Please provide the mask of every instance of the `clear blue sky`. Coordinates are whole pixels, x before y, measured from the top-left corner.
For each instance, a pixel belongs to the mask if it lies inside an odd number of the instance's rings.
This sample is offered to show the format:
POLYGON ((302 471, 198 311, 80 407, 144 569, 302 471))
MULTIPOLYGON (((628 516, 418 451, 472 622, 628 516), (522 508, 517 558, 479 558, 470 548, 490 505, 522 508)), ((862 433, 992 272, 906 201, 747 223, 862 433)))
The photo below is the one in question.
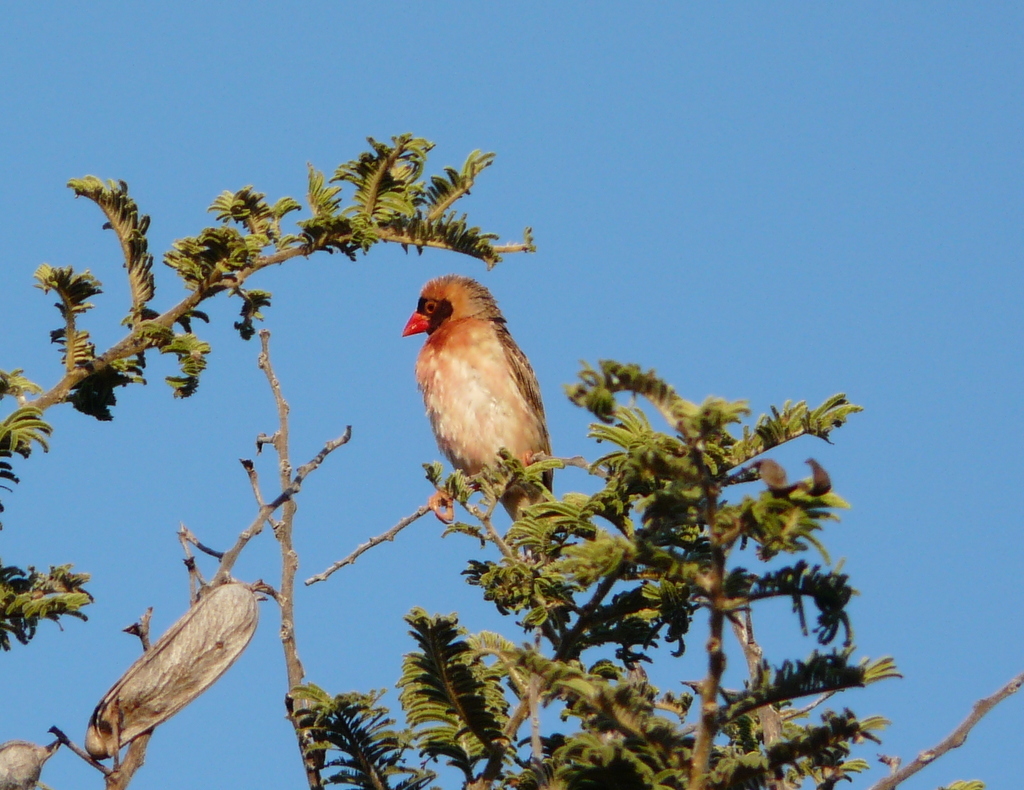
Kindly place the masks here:
MULTIPOLYGON (((87 174, 126 180, 151 222, 154 253, 213 222, 204 210, 220 191, 252 184, 272 198, 304 195, 307 161, 327 171, 361 151, 365 139, 410 131, 437 142, 433 163, 459 165, 477 147, 499 155, 465 204, 473 221, 509 240, 534 227, 539 253, 510 258, 493 272, 453 255, 380 249, 356 263, 326 254, 267 273, 255 284, 276 294, 268 319, 279 376, 292 406, 295 458, 302 461, 351 423, 354 440, 312 478, 301 496, 296 538, 305 579, 415 509, 430 492, 418 465, 438 457, 411 373, 420 340, 398 337, 424 280, 451 270, 477 276, 493 290, 541 380, 556 453, 595 456, 583 416, 561 393, 583 359, 614 358, 656 368, 687 397, 749 398, 756 413, 787 399, 819 401, 839 390, 866 407, 828 446, 808 440, 775 456, 793 468, 814 454, 853 507, 824 537, 862 593, 852 609, 860 655, 894 655, 905 677, 843 699, 861 715, 880 713, 894 721, 881 747, 862 748, 877 780, 876 752, 910 758, 954 728, 973 702, 1024 669, 1021 408, 1024 11, 1015 3, 626 4, 112 3, 82 4, 8 4, 0 14, 0 211, 5 256, 0 271, 0 369, 20 367, 46 386, 59 376, 52 299, 31 287, 39 263, 90 268, 107 286, 87 324, 100 347, 115 341, 127 302, 118 248, 93 204, 73 200, 65 181, 87 174)), ((17 466, 23 482, 7 496, 0 556, 19 565, 70 562, 94 575, 89 624, 44 625, 34 645, 2 655, 0 737, 43 741, 54 723, 80 740, 92 708, 139 650, 120 630, 153 604, 156 634, 183 612, 188 594, 174 529, 183 521, 208 544, 226 546, 254 515, 251 491, 236 458, 252 456, 255 434, 274 429, 274 410, 249 345, 230 330, 236 304, 210 304, 215 324, 198 331, 215 346, 198 395, 172 402, 163 359, 151 361, 150 386, 122 392, 114 423, 98 424, 64 407, 51 410, 54 449, 17 466)), ((462 614, 470 629, 505 628, 458 575, 476 549, 426 519, 323 584, 299 592, 298 638, 310 679, 334 692, 392 686, 410 642, 400 617, 413 606, 462 614)), ((252 648, 211 692, 159 730, 133 787, 299 787, 304 783, 281 706, 285 689, 275 608, 267 602, 252 648)), ((982 778, 993 788, 1016 787, 1024 699, 1012 698, 986 718, 963 747, 903 786, 927 790, 957 778, 982 778)), ((765 614, 760 634, 773 659, 808 653, 785 606, 765 614)), ((54 788, 100 786, 92 769, 62 751, 42 776, 54 788)), ((241 578, 277 579, 276 545, 264 534, 236 569, 241 578)), ((158 308, 181 298, 172 274, 158 263, 158 308)), ((696 649, 670 670, 677 679, 699 676, 696 649)), ((587 484, 577 470, 557 477, 561 492, 587 484)))

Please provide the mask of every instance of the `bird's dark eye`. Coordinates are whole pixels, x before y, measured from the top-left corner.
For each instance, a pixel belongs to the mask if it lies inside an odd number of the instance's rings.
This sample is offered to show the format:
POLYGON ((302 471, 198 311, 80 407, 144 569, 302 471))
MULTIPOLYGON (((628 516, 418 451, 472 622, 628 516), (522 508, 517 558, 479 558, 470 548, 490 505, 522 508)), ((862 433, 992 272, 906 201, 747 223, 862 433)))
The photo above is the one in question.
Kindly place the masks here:
POLYGON ((423 308, 423 312, 427 315, 433 314, 437 306, 436 302, 432 300, 429 300, 424 303, 423 308))

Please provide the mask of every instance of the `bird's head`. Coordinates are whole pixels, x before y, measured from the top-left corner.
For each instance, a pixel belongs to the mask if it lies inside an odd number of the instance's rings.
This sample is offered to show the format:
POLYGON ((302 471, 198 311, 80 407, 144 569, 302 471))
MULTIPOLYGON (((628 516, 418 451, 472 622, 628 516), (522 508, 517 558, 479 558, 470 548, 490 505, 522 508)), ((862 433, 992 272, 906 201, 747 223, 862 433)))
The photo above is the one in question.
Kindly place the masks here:
POLYGON ((432 334, 447 322, 474 318, 504 323, 504 318, 488 289, 470 278, 454 274, 450 274, 429 281, 422 289, 416 310, 409 319, 402 333, 402 337, 422 333, 432 334))

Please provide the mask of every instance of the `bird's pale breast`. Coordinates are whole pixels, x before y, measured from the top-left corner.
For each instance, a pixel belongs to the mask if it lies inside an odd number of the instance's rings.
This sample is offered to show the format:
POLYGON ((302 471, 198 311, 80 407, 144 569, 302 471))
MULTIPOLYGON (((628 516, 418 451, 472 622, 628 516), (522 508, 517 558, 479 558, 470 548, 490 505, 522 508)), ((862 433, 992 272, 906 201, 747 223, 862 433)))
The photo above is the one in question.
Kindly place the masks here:
POLYGON ((454 324, 448 332, 440 331, 431 336, 419 355, 416 368, 417 380, 422 391, 427 412, 440 449, 456 467, 472 475, 492 461, 500 448, 504 446, 523 461, 543 447, 542 429, 527 403, 509 367, 505 352, 491 326, 485 322, 468 321, 454 324))

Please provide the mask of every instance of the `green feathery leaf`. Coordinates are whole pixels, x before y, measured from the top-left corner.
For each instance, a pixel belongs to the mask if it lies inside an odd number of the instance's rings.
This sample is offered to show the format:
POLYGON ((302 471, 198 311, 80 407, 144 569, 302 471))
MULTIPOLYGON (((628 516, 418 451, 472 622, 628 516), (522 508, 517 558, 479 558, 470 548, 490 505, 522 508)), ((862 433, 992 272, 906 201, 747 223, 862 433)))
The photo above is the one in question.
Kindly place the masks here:
POLYGON ((449 166, 445 167, 445 176, 435 175, 431 177, 431 182, 425 191, 425 204, 429 209, 425 218, 432 222, 442 217, 458 199, 469 194, 477 176, 493 163, 496 155, 475 150, 468 155, 461 171, 449 166))
POLYGON ((270 306, 272 294, 268 291, 253 289, 248 290, 237 287, 232 290, 232 295, 237 295, 244 301, 240 313, 242 320, 234 323, 234 328, 238 331, 243 340, 250 340, 255 334, 254 320, 263 320, 262 309, 270 306))
POLYGON ((150 224, 149 216, 139 214, 138 206, 128 194, 128 185, 123 181, 105 183, 94 175, 79 179, 71 179, 68 184, 77 196, 84 196, 94 201, 106 215, 108 222, 104 227, 114 230, 121 245, 132 297, 132 306, 125 323, 132 326, 148 316, 146 305, 153 298, 155 291, 155 280, 152 270, 153 256, 149 253, 146 235, 150 224))
POLYGON ((752 431, 745 426, 742 437, 731 449, 731 466, 739 466, 772 448, 803 435, 812 435, 827 441, 832 431, 842 426, 851 414, 862 412, 863 408, 849 402, 842 392, 825 400, 817 409, 809 410, 805 401, 794 403, 786 401, 780 410, 773 406, 771 415, 760 415, 752 431))
POLYGON ((403 663, 400 700, 409 723, 415 730, 415 740, 424 755, 436 759, 444 756, 470 780, 476 763, 489 757, 504 739, 502 728, 507 718, 507 703, 500 684, 501 673, 483 663, 478 654, 462 637, 464 633, 454 616, 428 616, 422 609, 415 609, 406 617, 420 650, 407 655, 403 663))
POLYGON ((79 610, 93 601, 92 597, 84 588, 90 577, 86 574, 73 573, 70 565, 52 566, 48 573, 40 573, 30 566, 27 571, 13 566, 4 566, 0 562, 0 650, 11 650, 11 636, 21 644, 27 644, 35 634, 40 620, 58 621, 62 616, 71 616, 83 620, 88 618, 79 610))
POLYGON ((784 661, 780 667, 772 669, 765 661, 760 667, 748 690, 736 695, 731 695, 729 703, 719 714, 722 721, 730 721, 764 705, 776 705, 806 696, 822 694, 862 686, 885 679, 900 677, 891 658, 884 658, 876 662, 863 661, 856 665, 849 663, 852 647, 839 651, 823 654, 814 651, 806 661, 784 661))
POLYGON ((819 611, 818 622, 814 630, 819 642, 824 645, 834 641, 840 627, 844 629, 846 636, 845 645, 852 644, 852 631, 845 608, 856 591, 848 584, 848 576, 834 571, 825 571, 816 565, 812 567, 804 560, 799 560, 795 565, 766 573, 759 577, 739 569, 734 570, 726 582, 726 590, 730 596, 742 597, 752 602, 770 598, 787 596, 792 598, 794 612, 798 615, 801 628, 804 634, 808 633, 803 605, 804 598, 811 598, 819 611))
POLYGON ((10 396, 23 403, 26 395, 41 393, 44 389, 25 377, 22 369, 15 369, 9 372, 0 370, 0 398, 10 396))
POLYGON ((372 137, 367 138, 372 150, 362 154, 359 158, 339 166, 331 181, 347 181, 355 186, 352 206, 344 211, 346 215, 360 215, 365 221, 384 225, 399 216, 412 217, 424 191, 420 182, 428 153, 434 146, 429 141, 406 134, 392 137, 392 146, 379 142, 372 137))
POLYGON ((420 768, 406 766, 402 759, 411 747, 409 733, 391 730, 394 720, 388 717, 387 709, 377 704, 383 692, 364 694, 352 692, 332 697, 315 685, 309 684, 292 689, 291 698, 305 700, 308 707, 295 712, 304 729, 315 739, 309 751, 338 752, 341 756, 325 760, 324 767, 339 769, 327 778, 328 783, 367 790, 421 790, 436 777, 434 773, 420 768))
POLYGON ((87 270, 76 275, 71 267, 53 267, 43 263, 35 272, 36 286, 46 293, 53 289, 61 299, 55 304, 65 321, 65 326, 51 332, 51 342, 59 344, 63 350, 62 362, 68 372, 95 358, 95 346, 88 340, 89 332, 76 329, 76 318, 93 307, 87 300, 101 292, 101 283, 87 270))
POLYGON ((175 334, 173 340, 160 348, 161 353, 172 353, 176 355, 183 375, 166 377, 166 381, 174 391, 174 396, 182 398, 189 397, 198 389, 199 377, 206 366, 206 356, 211 349, 208 343, 200 340, 194 335, 190 333, 175 334))

